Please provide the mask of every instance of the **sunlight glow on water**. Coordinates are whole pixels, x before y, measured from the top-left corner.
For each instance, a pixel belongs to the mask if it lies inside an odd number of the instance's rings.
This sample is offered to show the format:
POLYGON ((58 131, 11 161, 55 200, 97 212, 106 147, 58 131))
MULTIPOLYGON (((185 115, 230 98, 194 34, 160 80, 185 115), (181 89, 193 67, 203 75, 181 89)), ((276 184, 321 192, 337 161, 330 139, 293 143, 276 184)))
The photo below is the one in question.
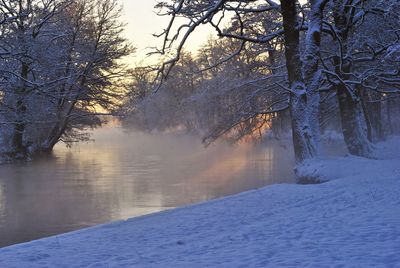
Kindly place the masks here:
POLYGON ((220 143, 205 149, 197 136, 163 134, 151 135, 138 132, 126 133, 116 126, 109 126, 94 131, 95 142, 85 143, 71 149, 59 145, 51 157, 24 164, 0 166, 0 246, 8 245, 111 221, 133 217, 228 195, 274 183, 293 182, 292 165, 292 153, 275 143, 268 145, 258 145, 242 144, 235 147, 220 143))

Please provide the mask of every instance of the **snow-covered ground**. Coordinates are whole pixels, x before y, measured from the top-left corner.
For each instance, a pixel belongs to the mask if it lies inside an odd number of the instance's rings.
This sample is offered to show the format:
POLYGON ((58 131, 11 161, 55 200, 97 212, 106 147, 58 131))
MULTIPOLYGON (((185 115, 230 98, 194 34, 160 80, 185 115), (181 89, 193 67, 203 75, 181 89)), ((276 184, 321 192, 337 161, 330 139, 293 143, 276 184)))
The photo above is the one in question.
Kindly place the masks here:
POLYGON ((338 179, 319 185, 276 185, 196 205, 100 226, 36 241, 0 249, 0 267, 144 267, 400 267, 400 138, 394 138, 379 146, 377 156, 382 160, 369 160, 350 156, 341 158, 330 158, 321 160, 318 164, 310 164, 301 172, 311 172, 325 178, 338 179))

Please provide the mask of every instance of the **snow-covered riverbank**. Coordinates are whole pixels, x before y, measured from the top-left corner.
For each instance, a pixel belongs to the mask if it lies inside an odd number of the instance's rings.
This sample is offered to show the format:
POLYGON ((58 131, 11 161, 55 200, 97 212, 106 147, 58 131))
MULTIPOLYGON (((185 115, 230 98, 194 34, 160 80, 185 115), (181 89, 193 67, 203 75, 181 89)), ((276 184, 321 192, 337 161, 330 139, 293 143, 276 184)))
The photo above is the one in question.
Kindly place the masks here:
POLYGON ((276 185, 205 203, 87 229, 76 232, 0 249, 0 267, 210 267, 400 267, 400 154, 399 139, 393 139, 379 146, 378 157, 386 160, 373 160, 351 157, 325 159, 317 165, 311 165, 302 172, 320 173, 323 177, 337 179, 321 185, 276 185))

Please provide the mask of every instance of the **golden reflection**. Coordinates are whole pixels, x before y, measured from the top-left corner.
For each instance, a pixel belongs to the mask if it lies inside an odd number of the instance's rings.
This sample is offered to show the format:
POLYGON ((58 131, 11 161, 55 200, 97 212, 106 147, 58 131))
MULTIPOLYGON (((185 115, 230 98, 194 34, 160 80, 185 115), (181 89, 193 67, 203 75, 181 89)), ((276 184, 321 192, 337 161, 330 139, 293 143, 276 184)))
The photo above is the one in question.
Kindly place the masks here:
POLYGON ((190 178, 188 180, 195 181, 198 183, 212 183, 216 185, 223 185, 234 175, 240 173, 247 165, 249 160, 247 156, 249 151, 251 150, 253 146, 247 143, 242 143, 239 145, 237 145, 234 151, 227 151, 219 155, 217 161, 210 164, 211 165, 204 170, 190 178), (215 178, 219 178, 216 181, 215 178))
POLYGON ((286 174, 280 174, 276 171, 271 172, 273 178, 266 172, 270 168, 278 168, 282 165, 287 167, 282 170, 287 171, 288 162, 287 158, 277 158, 280 162, 275 166, 266 159, 265 147, 242 144, 232 147, 224 143, 217 143, 205 149, 198 137, 180 134, 147 134, 139 132, 126 133, 118 126, 118 122, 114 121, 100 129, 95 129, 93 137, 97 142, 82 143, 71 149, 67 149, 61 145, 57 145, 53 157, 18 166, 9 165, 0 166, 0 213, 1 217, 0 231, 1 243, 22 242, 48 235, 69 231, 92 225, 136 216, 236 193, 263 186, 273 180, 287 179, 286 174), (5 188, 1 186, 4 181, 5 188))

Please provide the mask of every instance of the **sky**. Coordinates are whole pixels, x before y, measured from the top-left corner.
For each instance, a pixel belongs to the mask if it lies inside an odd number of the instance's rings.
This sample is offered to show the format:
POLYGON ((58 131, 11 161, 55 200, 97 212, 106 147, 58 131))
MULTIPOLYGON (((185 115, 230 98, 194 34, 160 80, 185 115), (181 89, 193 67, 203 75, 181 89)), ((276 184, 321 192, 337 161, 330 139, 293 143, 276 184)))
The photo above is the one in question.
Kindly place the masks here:
MULTIPOLYGON (((160 46, 161 39, 153 37, 153 34, 162 32, 162 31, 168 24, 169 19, 166 17, 161 17, 157 15, 154 7, 157 3, 157 0, 119 0, 124 8, 124 14, 122 18, 127 24, 126 31, 126 36, 133 44, 137 49, 136 56, 128 60, 130 63, 143 61, 149 63, 156 61, 156 58, 146 58, 146 54, 152 50, 148 47, 160 46)), ((207 37, 211 34, 211 30, 204 25, 203 28, 199 28, 188 41, 188 42, 185 48, 188 50, 195 50, 200 47, 200 45, 206 41, 207 37)))

